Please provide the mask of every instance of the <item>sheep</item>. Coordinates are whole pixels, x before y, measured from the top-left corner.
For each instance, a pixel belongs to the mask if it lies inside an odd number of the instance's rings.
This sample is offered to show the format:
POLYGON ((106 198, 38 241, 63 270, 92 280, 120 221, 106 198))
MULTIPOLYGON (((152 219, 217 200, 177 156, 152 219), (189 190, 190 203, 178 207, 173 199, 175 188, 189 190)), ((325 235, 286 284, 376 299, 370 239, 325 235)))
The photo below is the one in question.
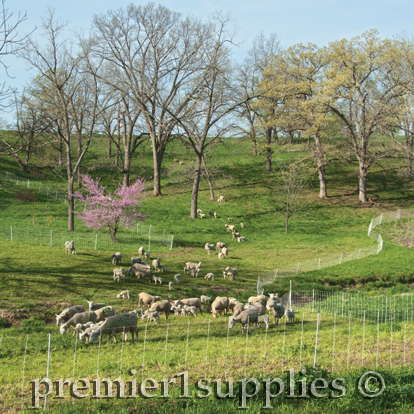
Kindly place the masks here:
POLYGON ((258 325, 260 328, 260 323, 264 322, 266 326, 266 330, 269 329, 269 316, 267 315, 261 315, 260 317, 259 315, 258 321, 258 325))
POLYGON ((62 322, 65 322, 69 320, 74 315, 77 313, 85 312, 85 310, 84 306, 80 305, 76 305, 68 308, 65 308, 59 315, 55 313, 56 321, 56 326, 60 326, 62 322))
POLYGON ((120 265, 121 263, 122 258, 122 254, 119 252, 117 252, 111 256, 112 264, 115 265, 120 265))
POLYGON ((185 163, 183 161, 179 161, 179 164, 182 165, 185 163))
POLYGON ((200 269, 202 262, 197 263, 191 262, 186 262, 185 264, 185 268, 186 272, 187 272, 192 269, 198 270, 199 269, 200 269))
POLYGON ((225 202, 225 197, 221 195, 218 195, 218 197, 217 201, 220 202, 225 202))
POLYGON ((131 332, 132 338, 132 342, 134 342, 134 334, 136 334, 136 341, 138 341, 138 328, 137 330, 138 317, 133 313, 122 313, 110 317, 106 319, 104 323, 96 330, 92 332, 89 339, 89 343, 93 343, 99 336, 102 339, 103 334, 107 334, 109 336, 108 340, 113 338, 116 344, 116 333, 125 333, 124 339, 126 342, 127 338, 127 331, 131 332))
POLYGON ((84 324, 78 323, 74 328, 72 336, 73 336, 81 331, 83 332, 84 331, 88 328, 92 326, 94 326, 93 322, 88 322, 84 324))
POLYGON ((191 276, 194 277, 198 277, 200 269, 191 269, 191 276))
POLYGON ((197 214, 201 214, 202 212, 202 210, 201 209, 197 209, 197 214))
POLYGON ((255 309, 258 311, 259 316, 265 315, 266 313, 266 309, 261 303, 255 302, 254 303, 250 302, 249 303, 245 305, 244 309, 254 308, 255 309))
POLYGON ((200 298, 201 303, 208 303, 206 302, 211 301, 211 297, 208 297, 204 295, 203 294, 200 298))
POLYGON ((154 283, 157 284, 158 281, 161 285, 162 283, 162 278, 160 277, 153 276, 154 283))
POLYGON ((169 289, 170 291, 173 290, 173 282, 169 282, 169 289))
POLYGON ((153 322, 156 324, 158 319, 158 324, 160 324, 160 317, 158 311, 154 310, 145 310, 145 313, 143 314, 141 319, 144 320, 145 320, 146 317, 148 323, 153 322))
POLYGON ((224 316, 227 312, 229 307, 229 302, 228 298, 224 297, 217 297, 214 301, 211 306, 212 313, 214 318, 218 317, 216 316, 218 312, 219 316, 223 313, 224 316))
POLYGON ((70 254, 76 254, 76 249, 74 243, 74 241, 66 241, 65 244, 65 253, 70 254))
POLYGON ((201 213, 199 214, 200 218, 205 218, 206 217, 205 214, 201 213))
POLYGON ((240 236, 240 233, 235 232, 233 233, 232 234, 232 239, 236 239, 237 237, 237 240, 240 236))
POLYGON ((213 282, 214 280, 214 274, 212 273, 207 273, 205 277, 204 276, 205 280, 210 280, 210 278, 213 282))
POLYGON ((213 244, 206 243, 205 246, 205 250, 209 251, 208 252, 208 255, 210 255, 210 252, 215 250, 215 245, 213 244))
POLYGON ((179 280, 181 276, 180 274, 176 274, 174 277, 174 281, 178 284, 179 284, 179 280))
POLYGON ((159 272, 160 270, 160 260, 158 257, 157 259, 153 259, 152 262, 152 266, 155 271, 159 272))
POLYGON ((133 266, 135 263, 141 263, 142 261, 143 260, 139 257, 135 257, 137 258, 132 257, 131 260, 133 266))
POLYGON ((151 283, 151 270, 150 266, 137 263, 136 262, 133 266, 128 269, 128 273, 130 274, 134 273, 138 280, 142 277, 148 277, 149 279, 149 283, 151 283))
POLYGON ((117 295, 117 299, 121 299, 121 296, 124 301, 126 297, 128 301, 129 299, 130 301, 130 294, 129 290, 125 290, 127 291, 123 291, 117 295))
POLYGON ((210 217, 214 217, 214 212, 209 211, 208 213, 210 217))
POLYGON ((161 272, 165 272, 166 270, 166 269, 165 265, 161 265, 160 264, 159 269, 161 272))
POLYGON ((286 308, 285 314, 287 318, 289 323, 294 323, 295 321, 295 313, 294 309, 288 310, 286 308))
POLYGON ((180 160, 176 159, 173 159, 173 162, 178 162, 180 160))
POLYGON ((150 257, 150 252, 148 251, 147 252, 146 251, 144 255, 149 261, 150 257))
POLYGON ((98 303, 91 301, 87 301, 89 306, 89 311, 94 311, 102 308, 108 305, 104 303, 98 303))
POLYGON ((276 303, 274 300, 272 304, 272 301, 269 305, 272 315, 274 319, 274 324, 278 324, 280 319, 285 315, 285 310, 284 306, 280 303, 276 303))
POLYGON ((221 252, 219 252, 218 255, 218 259, 220 259, 224 258, 224 254, 221 252))
POLYGON ((232 218, 230 217, 228 217, 228 221, 231 222, 232 222, 232 218))
POLYGON ((240 223, 240 227, 243 228, 244 228, 244 223, 240 223))
POLYGON ((223 247, 221 253, 222 251, 222 253, 224 257, 228 256, 228 249, 227 247, 223 247))
POLYGON ((145 257, 145 249, 142 247, 141 246, 138 250, 138 253, 140 257, 145 257))
POLYGON ((241 323, 242 327, 242 333, 243 335, 246 328, 247 326, 247 330, 249 333, 249 327, 253 322, 255 325, 255 332, 256 334, 258 320, 259 316, 257 310, 255 309, 247 309, 242 312, 237 316, 231 316, 228 323, 229 329, 232 329, 237 323, 241 323))
POLYGON ((229 280, 233 281, 233 274, 230 272, 223 271, 223 276, 224 278, 228 278, 229 280))
POLYGON ((111 306, 107 306, 93 312, 97 315, 96 322, 98 322, 102 321, 106 319, 110 316, 114 316, 116 313, 115 309, 111 306))
POLYGON ((234 268, 226 267, 225 271, 227 272, 227 277, 231 280, 233 280, 234 276, 238 276, 238 270, 234 268))
POLYGON ((170 312, 171 306, 171 305, 169 301, 165 300, 161 301, 159 301, 155 302, 151 305, 150 310, 154 310, 158 312, 164 312, 167 320, 170 312))
POLYGON ((215 218, 217 218, 217 213, 215 212, 213 213, 215 218))
POLYGON ((216 251, 221 250, 223 249, 221 248, 227 247, 225 243, 221 242, 217 242, 216 245, 216 251))
POLYGON ((225 226, 227 229, 228 232, 229 230, 233 232, 237 231, 236 230, 235 226, 233 225, 231 225, 225 224, 225 226))
POLYGON ((260 296, 255 296, 249 297, 248 302, 248 303, 253 302, 251 303, 259 302, 261 305, 263 301, 266 301, 267 297, 264 295, 258 295, 260 296))
POLYGON ((236 302, 234 305, 233 310, 233 316, 238 316, 244 309, 244 304, 240 302, 236 302))
POLYGON ((137 315, 138 316, 142 316, 144 314, 145 310, 143 309, 138 308, 138 309, 132 311, 131 313, 133 313, 137 315))
POLYGON ((71 318, 66 322, 60 325, 60 333, 63 335, 71 325, 75 327, 78 323, 82 323, 91 322, 96 323, 97 315, 95 312, 91 311, 85 311, 87 312, 77 313, 71 318))
POLYGON ((170 309, 170 313, 175 314, 173 315, 178 316, 182 313, 181 312, 182 307, 180 306, 176 306, 172 305, 170 309))
POLYGON ((116 268, 114 269, 113 270, 113 279, 119 283, 121 280, 124 281, 124 279, 126 272, 124 268, 116 268))
POLYGON ((104 322, 105 321, 102 321, 96 324, 93 324, 84 330, 83 332, 79 333, 79 338, 81 342, 83 339, 84 338, 89 340, 91 333, 96 330, 100 328, 104 322))
POLYGON ((141 292, 138 296, 138 306, 142 306, 149 307, 154 303, 161 300, 159 296, 153 296, 148 294, 144 292, 141 292))
POLYGON ((185 305, 185 306, 181 308, 181 315, 184 316, 193 315, 195 318, 197 315, 197 308, 194 306, 189 306, 185 305))
POLYGON ((200 310, 200 314, 202 314, 201 303, 200 299, 196 298, 191 298, 187 299, 182 299, 177 301, 176 300, 174 304, 175 306, 179 305, 184 306, 184 305, 193 306, 200 310))
POLYGON ((237 239, 239 243, 242 242, 246 241, 246 237, 238 237, 237 239))

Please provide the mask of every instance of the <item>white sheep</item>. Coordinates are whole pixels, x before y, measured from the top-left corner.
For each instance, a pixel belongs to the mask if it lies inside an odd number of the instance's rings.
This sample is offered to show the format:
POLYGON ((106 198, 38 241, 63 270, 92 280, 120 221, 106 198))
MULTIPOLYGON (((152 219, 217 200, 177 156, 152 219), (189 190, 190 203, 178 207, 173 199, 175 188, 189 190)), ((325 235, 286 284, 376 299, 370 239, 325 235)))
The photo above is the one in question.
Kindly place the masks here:
POLYGON ((202 213, 202 210, 201 209, 197 209, 197 213, 200 214, 202 213))
POLYGON ((205 246, 205 250, 209 251, 208 252, 208 255, 210 255, 210 251, 214 251, 215 249, 215 245, 213 244, 206 243, 205 246))
POLYGON ((166 270, 165 265, 161 265, 160 264, 159 269, 161 272, 165 272, 166 270))
POLYGON ((211 301, 211 297, 205 296, 206 295, 201 295, 200 299, 201 303, 208 303, 206 302, 211 301))
POLYGON ((221 253, 222 253, 224 257, 228 256, 228 249, 227 247, 223 247, 221 253))
POLYGON ((224 254, 221 252, 219 252, 218 255, 218 259, 223 259, 224 258, 224 254))
POLYGON ((74 241, 66 241, 65 244, 65 252, 68 254, 76 254, 76 250, 75 248, 74 241))
POLYGON ((197 315, 197 309, 195 306, 191 306, 185 305, 181 308, 181 314, 182 316, 186 316, 193 315, 195 318, 197 315))
POLYGON ((227 229, 228 232, 229 230, 233 232, 237 231, 236 230, 235 226, 233 225, 231 225, 225 224, 225 226, 227 229))
POLYGON ((232 222, 232 218, 230 217, 228 217, 228 221, 231 222, 232 222))
POLYGON ((214 280, 214 274, 212 273, 207 273, 205 277, 205 280, 210 280, 210 278, 213 282, 214 280))
POLYGON ((181 276, 180 274, 176 274, 174 277, 174 281, 178 284, 179 284, 179 280, 181 276))
POLYGON ((141 246, 138 250, 138 253, 140 257, 144 257, 145 255, 145 249, 142 247, 141 246))
POLYGON ((289 310, 287 309, 286 308, 285 314, 288 320, 288 323, 294 323, 295 321, 295 313, 294 309, 289 310))
POLYGON ((169 282, 169 289, 170 291, 173 290, 173 282, 169 282))
POLYGON ((113 279, 119 283, 120 281, 124 281, 124 280, 126 273, 125 269, 123 268, 117 268, 113 269, 113 279))
POLYGON ((154 283, 156 284, 158 281, 161 285, 162 283, 162 279, 161 277, 153 276, 154 283))
POLYGON ((139 257, 135 257, 137 258, 132 257, 131 260, 133 266, 135 263, 142 263, 142 259, 139 257))
POLYGON ((217 218, 217 214, 218 213, 214 212, 214 217, 217 218))
POLYGON ((240 227, 243 228, 244 228, 244 223, 240 223, 240 227))
POLYGON ((200 218, 205 218, 205 214, 200 213, 199 216, 200 214, 200 218))
POLYGON ((217 242, 216 247, 216 251, 222 250, 222 248, 227 247, 225 243, 221 242, 217 242))
POLYGON ((194 269, 196 270, 200 268, 202 263, 202 262, 197 263, 191 262, 186 262, 185 264, 185 268, 183 268, 187 271, 187 275, 189 270, 194 269))
POLYGON ((160 260, 158 257, 157 259, 153 259, 152 261, 152 265, 153 269, 159 272, 160 270, 160 260))
POLYGON ((238 237, 237 239, 239 243, 242 242, 246 241, 246 237, 238 237))
POLYGON ((142 316, 142 320, 146 320, 144 319, 147 318, 147 322, 154 322, 156 325, 158 319, 158 325, 160 322, 160 317, 158 311, 154 310, 145 310, 145 312, 142 316))
POLYGON ((236 232, 234 232, 233 234, 232 232, 232 237, 233 239, 238 238, 236 239, 240 238, 240 233, 236 232))
POLYGON ((123 291, 117 295, 117 299, 121 299, 121 297, 124 301, 126 297, 128 301, 129 299, 130 301, 130 294, 129 290, 125 290, 127 291, 123 291))
POLYGON ((221 195, 218 195, 218 197, 217 201, 220 202, 225 202, 225 197, 221 195))
POLYGON ((121 264, 122 254, 119 252, 115 252, 117 253, 113 254, 111 258, 113 266, 114 265, 119 265, 121 264))

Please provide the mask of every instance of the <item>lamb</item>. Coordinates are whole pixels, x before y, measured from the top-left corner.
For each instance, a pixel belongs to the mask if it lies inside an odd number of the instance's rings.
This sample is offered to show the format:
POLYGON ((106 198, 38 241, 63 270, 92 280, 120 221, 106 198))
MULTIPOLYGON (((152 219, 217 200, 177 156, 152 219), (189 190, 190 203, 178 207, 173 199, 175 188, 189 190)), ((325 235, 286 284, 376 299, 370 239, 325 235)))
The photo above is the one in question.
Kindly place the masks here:
POLYGON ((258 321, 258 325, 260 328, 260 323, 264 322, 266 326, 266 330, 269 329, 269 316, 267 315, 261 315, 260 317, 259 315, 258 321))
POLYGON ((212 313, 214 318, 218 317, 217 316, 217 312, 220 316, 223 313, 224 316, 227 312, 229 307, 229 299, 225 297, 217 297, 214 301, 211 306, 212 313))
POLYGON ((209 211, 208 213, 210 217, 214 217, 214 212, 209 211))
POLYGON ((237 239, 239 243, 242 242, 246 241, 246 237, 238 237, 237 239))
POLYGON ((149 261, 150 257, 150 252, 148 251, 147 252, 146 251, 144 255, 149 261))
POLYGON ((116 344, 116 333, 125 333, 124 340, 127 341, 127 335, 128 331, 131 332, 132 338, 132 342, 134 342, 134 332, 136 335, 136 341, 138 341, 138 328, 137 330, 138 317, 133 313, 120 313, 122 314, 115 315, 108 318, 105 321, 98 329, 92 332, 90 336, 89 343, 93 343, 99 336, 102 340, 103 333, 109 335, 109 339, 113 338, 116 344))
POLYGON ((129 290, 125 290, 127 291, 123 291, 117 295, 117 299, 121 299, 121 296, 124 301, 126 297, 128 301, 129 299, 130 301, 130 294, 129 290))
POLYGON ((165 265, 161 265, 160 264, 159 269, 161 272, 165 272, 166 270, 165 265))
POLYGON ((253 303, 257 302, 261 304, 264 302, 262 301, 266 301, 267 297, 264 295, 258 295, 260 296, 249 297, 248 302, 248 303, 252 302, 253 303))
POLYGON ((148 294, 144 292, 141 292, 138 296, 138 306, 142 306, 149 307, 154 303, 161 300, 159 296, 153 296, 148 294))
POLYGON ((217 201, 220 202, 225 202, 225 197, 221 195, 218 195, 218 197, 217 201))
POLYGON ((139 309, 139 308, 137 309, 132 311, 132 313, 136 314, 137 316, 141 316, 143 315, 145 311, 144 309, 139 309))
POLYGON ((243 228, 244 228, 244 223, 240 223, 240 227, 243 228))
POLYGON ((230 272, 223 271, 223 276, 224 278, 228 278, 229 280, 233 281, 233 274, 230 272))
POLYGON ((228 255, 228 249, 227 247, 223 247, 222 250, 223 257, 229 256, 228 255))
POLYGON ((176 306, 172 305, 170 309, 170 313, 172 313, 176 316, 178 316, 182 313, 181 312, 182 307, 180 306, 176 306))
POLYGON ((242 327, 242 334, 244 334, 244 332, 247 326, 248 333, 249 331, 249 327, 253 322, 255 325, 255 332, 256 334, 258 320, 259 316, 257 310, 255 309, 247 309, 242 312, 237 316, 231 316, 229 319, 228 325, 231 330, 237 323, 241 323, 242 327))
POLYGON ((202 210, 201 209, 197 209, 197 214, 201 214, 202 212, 202 210))
POLYGON ((115 265, 119 265, 121 264, 122 254, 119 252, 117 252, 111 256, 112 264, 115 265))
POLYGON ((210 278, 213 282, 214 280, 214 274, 212 273, 207 273, 205 277, 204 276, 205 280, 210 280, 210 278))
POLYGON ((200 269, 202 262, 197 263, 191 262, 186 262, 185 265, 185 269, 187 272, 192 269, 198 270, 199 269, 200 269))
POLYGON ((181 276, 180 274, 176 274, 174 277, 174 281, 178 284, 179 284, 179 280, 181 276))
POLYGON ((124 268, 123 268, 117 268, 113 269, 113 279, 119 283, 122 279, 123 282, 126 274, 126 272, 124 268))
POLYGON ((179 161, 179 164, 182 165, 185 163, 183 161, 179 161))
POLYGON ((139 257, 135 257, 137 258, 132 257, 131 260, 133 266, 135 263, 141 263, 142 261, 143 260, 139 257))
POLYGON ((294 323, 295 321, 295 313, 294 309, 290 309, 292 310, 286 310, 285 314, 287 318, 289 323, 294 323))
POLYGON ((146 320, 144 319, 147 318, 147 322, 154 322, 156 325, 158 319, 158 324, 160 324, 160 317, 158 311, 154 310, 145 310, 145 312, 142 316, 142 320, 146 320))
POLYGON ((232 220, 232 218, 228 217, 228 221, 231 222, 232 220))
POLYGON ((160 270, 160 260, 158 257, 157 259, 153 259, 152 264, 153 269, 157 271, 158 273, 160 270))
POLYGON ((173 162, 178 162, 180 160, 176 159, 173 159, 173 162))
POLYGON ((240 233, 236 232, 235 232, 233 233, 232 234, 232 239, 235 239, 238 238, 236 239, 240 238, 240 233))
POLYGON ((173 282, 169 282, 169 289, 170 291, 173 290, 173 282))
POLYGON ((189 306, 185 305, 185 306, 181 308, 181 314, 182 316, 186 316, 193 315, 195 318, 197 315, 197 308, 194 306, 189 306))
POLYGON ((206 302, 211 301, 211 297, 208 297, 204 295, 203 294, 200 298, 201 303, 208 303, 206 302))
POLYGON ((200 314, 202 314, 201 303, 200 299, 196 298, 191 298, 187 299, 182 299, 177 301, 176 300, 174 304, 175 306, 179 305, 184 306, 184 305, 193 306, 200 310, 200 314))
POLYGON ((200 269, 191 269, 191 276, 194 277, 198 277, 200 269))
POLYGON ((149 279, 149 283, 151 283, 151 270, 150 266, 137 263, 136 262, 133 266, 128 269, 128 273, 130 274, 134 273, 138 280, 142 277, 148 277, 149 279))
POLYGON ((82 323, 91 322, 96 323, 97 318, 97 314, 95 312, 91 311, 85 311, 87 312, 77 313, 71 318, 66 322, 60 325, 60 332, 62 335, 67 331, 70 326, 74 326, 74 327, 79 323, 84 324, 82 323))
POLYGON ((87 301, 89 306, 89 311, 94 311, 103 308, 103 307, 108 306, 104 303, 98 303, 91 301, 87 301))
POLYGON ((157 284, 158 281, 160 285, 161 283, 162 285, 162 278, 160 277, 153 276, 154 283, 157 284))
POLYGON ((200 218, 205 218, 206 217, 205 214, 201 213, 199 214, 200 216, 200 218))
POLYGON ((84 324, 79 323, 75 326, 72 336, 73 336, 81 331, 83 332, 84 331, 88 328, 95 325, 92 322, 88 322, 84 324))
POLYGON ((142 247, 141 246, 138 250, 138 252, 139 256, 144 258, 145 256, 145 249, 142 247))
POLYGON ((72 316, 73 316, 77 313, 85 312, 85 310, 84 306, 80 305, 76 305, 68 308, 65 308, 59 315, 55 313, 56 319, 56 326, 60 326, 62 322, 65 322, 72 318, 72 316))
POLYGON ((227 277, 231 280, 233 280, 234 276, 238 276, 238 270, 234 268, 226 267, 225 271, 227 272, 227 277))
POLYGON ((229 230, 233 232, 237 231, 236 230, 235 226, 233 225, 231 225, 225 224, 225 226, 227 229, 228 232, 229 230))
POLYGON ((238 316, 244 309, 244 305, 242 304, 244 303, 238 302, 234 305, 233 312, 233 316, 238 316))
POLYGON ((102 321, 96 324, 93 324, 87 328, 81 333, 79 333, 79 338, 81 342, 85 337, 85 341, 90 339, 90 336, 92 332, 100 328, 104 322, 105 321, 102 321))
POLYGON ((74 241, 66 241, 65 244, 65 253, 70 254, 76 254, 76 249, 74 243, 74 241))
POLYGON ((229 310, 232 311, 233 311, 233 309, 236 303, 238 302, 236 298, 230 297, 229 300, 229 310))
POLYGON ((214 212, 214 217, 217 218, 217 214, 218 213, 214 212))
POLYGON ((273 306, 271 306, 271 312, 274 319, 274 324, 279 323, 279 319, 281 319, 285 314, 285 309, 283 305, 279 303, 280 304, 276 304, 273 306))
POLYGON ((215 249, 215 245, 213 244, 206 243, 205 246, 205 250, 209 251, 208 252, 208 255, 210 255, 210 251, 214 251, 215 249))
POLYGON ((223 259, 224 258, 224 254, 221 252, 219 252, 218 255, 218 259, 223 259))
POLYGON ((164 312, 167 320, 170 312, 171 306, 171 305, 169 301, 165 300, 161 301, 159 301, 155 302, 151 305, 150 310, 154 310, 158 312, 164 312))
POLYGON ((246 309, 253 308, 257 310, 260 317, 261 316, 266 314, 266 309, 261 303, 255 302, 256 303, 249 302, 244 308, 246 309))
POLYGON ((111 316, 113 316, 116 314, 115 309, 111 306, 107 306, 95 311, 96 316, 97 314, 96 322, 99 322, 104 320, 111 316))
POLYGON ((216 251, 221 250, 223 249, 221 248, 227 247, 225 243, 221 242, 217 242, 216 247, 216 251))

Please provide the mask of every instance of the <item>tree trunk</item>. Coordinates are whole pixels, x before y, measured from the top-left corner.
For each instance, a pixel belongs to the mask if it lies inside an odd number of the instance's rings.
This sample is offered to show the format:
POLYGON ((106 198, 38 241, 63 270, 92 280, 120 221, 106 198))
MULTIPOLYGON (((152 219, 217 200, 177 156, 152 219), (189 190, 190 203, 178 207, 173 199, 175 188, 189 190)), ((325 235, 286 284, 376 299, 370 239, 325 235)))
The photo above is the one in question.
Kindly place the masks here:
POLYGON ((273 128, 273 133, 274 143, 278 144, 278 139, 277 128, 273 128))
POLYGON ((61 167, 63 163, 63 142, 61 137, 59 141, 58 158, 58 166, 61 167))
POLYGON ((324 199, 328 197, 327 195, 326 180, 326 176, 325 167, 322 163, 322 165, 318 166, 318 172, 320 185, 320 189, 319 198, 324 199))
POLYGON ((111 159, 111 149, 112 139, 110 135, 108 135, 108 147, 107 158, 110 159, 111 159))
POLYGON ((207 179, 209 185, 210 193, 210 201, 214 201, 214 189, 211 181, 209 172, 206 165, 204 155, 202 158, 203 164, 205 171, 207 179))
POLYGON ((366 189, 367 187, 367 170, 365 166, 364 167, 364 162, 360 160, 359 175, 359 201, 364 203, 368 201, 366 189))
POLYGON ((320 138, 319 133, 315 133, 314 138, 315 143, 315 147, 314 156, 316 160, 318 168, 318 172, 320 185, 320 189, 319 198, 323 199, 327 198, 326 179, 326 175, 324 159, 324 153, 322 147, 322 143, 320 138))
POLYGON ((293 142, 293 135, 292 131, 288 131, 288 140, 289 144, 292 144, 293 142))
POLYGON ((198 195, 199 185, 201 173, 201 161, 202 155, 198 152, 196 162, 194 178, 192 190, 190 217, 192 219, 196 219, 197 217, 197 207, 198 195))
POLYGON ((123 186, 127 188, 130 184, 130 178, 131 156, 131 143, 132 127, 128 128, 125 116, 122 117, 123 135, 124 160, 123 169, 123 186))
POLYGON ((272 169, 271 163, 272 159, 272 150, 271 146, 272 132, 272 128, 267 128, 266 131, 266 171, 271 171, 272 169))
MULTIPOLYGON (((82 136, 81 132, 78 132, 77 141, 77 155, 78 155, 77 159, 79 159, 81 155, 82 151, 82 136)), ((81 164, 79 164, 77 174, 78 188, 80 189, 82 188, 81 169, 81 164)))
POLYGON ((72 195, 74 191, 74 177, 72 176, 68 176, 68 231, 73 231, 75 230, 74 221, 74 199, 72 195))
POLYGON ((124 160, 124 164, 123 173, 124 174, 123 179, 123 185, 124 187, 128 187, 130 184, 130 173, 131 163, 131 159, 129 151, 125 150, 124 156, 125 156, 124 160))
POLYGON ((32 150, 32 148, 33 134, 30 138, 26 148, 25 166, 26 171, 28 170, 29 162, 32 150))
POLYGON ((161 190, 161 167, 163 155, 163 153, 160 148, 156 148, 155 143, 155 139, 152 140, 153 144, 153 151, 154 173, 154 185, 153 196, 160 196, 162 195, 161 190))
POLYGON ((117 142, 115 160, 115 167, 118 167, 119 165, 119 155, 120 139, 120 135, 121 135, 120 131, 121 127, 120 116, 120 105, 118 105, 117 125, 117 142))

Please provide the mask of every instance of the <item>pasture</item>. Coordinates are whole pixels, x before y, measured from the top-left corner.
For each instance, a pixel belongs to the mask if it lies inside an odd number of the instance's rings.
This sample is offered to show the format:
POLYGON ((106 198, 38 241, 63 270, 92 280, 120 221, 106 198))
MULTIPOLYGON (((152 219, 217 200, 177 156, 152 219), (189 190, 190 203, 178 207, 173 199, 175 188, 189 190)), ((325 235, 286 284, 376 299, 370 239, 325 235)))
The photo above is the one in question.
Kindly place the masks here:
MULTIPOLYGON (((49 378, 123 378, 126 382, 132 379, 131 370, 136 370, 135 379, 155 378, 159 381, 188 369, 192 393, 196 381, 203 377, 212 379, 286 377, 286 369, 312 368, 315 362, 320 374, 334 378, 338 375, 346 379, 350 391, 343 398, 302 400, 282 398, 274 400, 279 411, 288 413, 295 409, 318 412, 345 412, 356 404, 363 413, 369 403, 354 390, 357 376, 368 368, 382 372, 391 385, 388 393, 370 403, 379 410, 410 412, 413 393, 412 368, 414 356, 414 340, 411 320, 392 320, 385 324, 350 320, 339 312, 338 301, 332 301, 331 312, 322 314, 317 346, 315 346, 317 309, 297 308, 296 323, 271 327, 267 333, 262 326, 256 335, 240 336, 240 326, 228 331, 226 318, 213 319, 211 315, 204 312, 195 319, 172 317, 167 322, 162 314, 159 327, 139 321, 139 341, 135 345, 128 342, 84 344, 68 334, 60 335, 54 321, 54 314, 71 304, 86 304, 87 300, 101 301, 114 306, 118 313, 137 308, 137 295, 143 291, 169 299, 206 296, 232 296, 244 302, 256 293, 257 275, 296 262, 374 246, 376 242, 366 236, 370 220, 385 211, 410 207, 412 188, 409 180, 397 175, 397 166, 391 161, 383 168, 374 168, 370 176, 369 190, 379 203, 370 207, 358 203, 354 188, 357 183, 355 163, 330 165, 328 171, 328 200, 317 200, 317 178, 310 179, 304 194, 309 203, 305 211, 290 219, 288 235, 284 233, 284 218, 274 212, 274 194, 281 189, 276 166, 292 159, 292 153, 276 152, 274 158, 275 172, 265 173, 263 157, 252 157, 249 143, 241 139, 229 139, 215 150, 214 161, 219 169, 214 181, 217 194, 225 194, 226 203, 210 202, 208 186, 204 182, 199 195, 199 206, 204 212, 217 211, 218 218, 189 220, 190 188, 185 178, 186 168, 191 168, 191 152, 180 144, 174 143, 164 162, 163 196, 144 199, 145 211, 149 216, 145 222, 174 235, 173 248, 156 244, 150 249, 152 257, 159 257, 166 268, 161 286, 130 276, 121 284, 113 282, 110 256, 117 250, 122 251, 124 268, 129 266, 129 258, 137 255, 139 245, 100 251, 78 249, 78 255, 66 255, 63 246, 38 246, 27 241, 0 239, 0 316, 8 325, 0 328, 0 356, 2 367, 0 376, 1 412, 14 412, 30 405, 29 380, 46 376, 48 354, 50 358, 49 378), (245 223, 242 234, 248 240, 243 243, 234 242, 226 229, 227 217, 232 217, 234 224, 245 223), (219 261, 216 254, 207 255, 203 244, 225 242, 229 247, 229 257, 219 261), (182 273, 186 261, 202 262, 200 275, 197 279, 182 273), (232 281, 222 278, 225 266, 238 268, 239 277, 232 281), (169 292, 168 284, 176 273, 182 274, 181 283, 169 292), (116 295, 127 288, 132 294, 130 302, 116 299, 116 295), (215 273, 215 281, 203 280, 207 272, 215 273), (185 165, 178 165, 171 160, 180 157, 185 165), (49 332, 51 332, 51 347, 48 353, 49 332), (400 405, 396 403, 403 394, 400 405)), ((412 293, 414 252, 393 242, 392 225, 384 225, 377 228, 384 238, 384 246, 380 254, 292 277, 292 291, 312 290, 351 294, 360 292, 378 298, 393 294, 412 293)), ((233 412, 240 403, 234 399, 180 400, 174 387, 171 399, 82 401, 61 401, 51 398, 46 402, 50 412, 137 412, 233 412)), ((0 219, 3 227, 13 226, 41 231, 65 231, 67 204, 38 193, 37 201, 27 202, 17 200, 15 194, 20 187, 12 183, 7 183, 0 195, 0 219)), ((93 177, 98 175, 110 189, 120 181, 121 174, 104 163, 97 140, 85 163, 93 177)), ((149 148, 139 152, 133 178, 151 176, 149 148)), ((281 279, 265 287, 265 293, 276 292, 281 296, 289 292, 289 279, 281 279)), ((64 191, 64 184, 48 170, 43 170, 42 184, 64 191)), ((2 169, 24 176, 9 159, 1 158, 2 169)), ((262 395, 252 399, 252 411, 258 412, 263 405, 262 395)), ((76 233, 94 236, 77 219, 76 233)), ((291 147, 306 153, 305 143, 299 143, 291 147)), ((136 229, 123 231, 132 235, 136 229)), ((365 307, 361 298, 360 312, 365 307)))

